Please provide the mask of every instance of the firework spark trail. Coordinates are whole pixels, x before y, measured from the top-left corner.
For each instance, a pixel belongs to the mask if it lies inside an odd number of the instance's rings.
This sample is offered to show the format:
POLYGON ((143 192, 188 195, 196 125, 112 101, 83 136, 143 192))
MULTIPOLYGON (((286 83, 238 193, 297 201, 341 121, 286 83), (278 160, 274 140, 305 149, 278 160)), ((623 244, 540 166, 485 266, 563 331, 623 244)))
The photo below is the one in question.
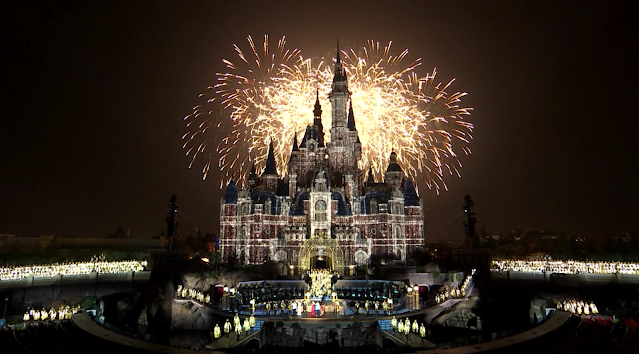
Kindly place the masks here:
MULTIPOLYGON (((311 113, 316 88, 320 90, 320 102, 323 107, 330 107, 327 97, 331 87, 333 59, 321 60, 315 65, 311 59, 304 59, 298 49, 288 50, 284 37, 278 41, 277 51, 270 53, 266 35, 261 53, 249 35, 250 60, 239 46, 233 45, 241 63, 237 65, 229 60, 223 60, 230 72, 218 74, 218 82, 206 96, 207 104, 218 106, 207 111, 201 106, 196 106, 191 114, 186 117, 188 132, 182 137, 185 141, 184 147, 194 163, 199 155, 205 158, 203 173, 205 179, 216 159, 223 174, 221 184, 225 184, 231 179, 244 180, 252 164, 256 164, 258 172, 264 166, 269 144, 273 142, 279 175, 285 174, 294 134, 299 138, 313 118, 311 113), (230 133, 221 139, 214 134, 224 130, 226 124, 230 133), (214 142, 218 145, 214 151, 208 146, 214 142), (220 121, 213 130, 212 123, 220 121)), ((414 71, 422 64, 419 58, 405 66, 404 60, 408 54, 407 49, 396 55, 392 54, 390 43, 384 47, 372 40, 358 50, 343 51, 343 64, 348 76, 357 129, 362 143, 362 157, 358 164, 363 171, 370 169, 377 180, 381 180, 392 151, 397 152, 399 164, 414 181, 424 181, 427 186, 438 193, 447 187, 444 179, 446 175, 459 175, 461 165, 456 150, 470 155, 469 143, 472 138, 473 124, 466 119, 472 109, 459 106, 466 92, 446 93, 454 80, 444 85, 435 82, 436 70, 421 78, 414 71)), ((326 141, 330 141, 331 114, 323 114, 326 141)))

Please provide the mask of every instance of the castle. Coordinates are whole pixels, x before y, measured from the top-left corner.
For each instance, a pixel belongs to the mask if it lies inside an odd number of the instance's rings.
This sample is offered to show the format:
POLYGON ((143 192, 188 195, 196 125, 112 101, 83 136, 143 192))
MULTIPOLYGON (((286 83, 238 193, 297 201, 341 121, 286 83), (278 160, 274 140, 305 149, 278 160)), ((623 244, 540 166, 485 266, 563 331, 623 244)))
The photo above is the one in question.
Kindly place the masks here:
POLYGON ((398 163, 396 153, 391 153, 383 183, 376 183, 371 175, 359 169, 358 164, 362 150, 355 122, 346 73, 341 64, 338 46, 334 70, 334 77, 330 94, 331 114, 330 141, 324 141, 324 130, 321 119, 322 113, 318 94, 315 105, 313 123, 307 127, 301 143, 294 139, 286 178, 277 174, 272 142, 264 171, 258 176, 253 168, 244 186, 239 190, 234 182, 230 183, 221 201, 220 220, 220 253, 224 261, 236 261, 242 264, 258 264, 269 260, 286 263, 298 268, 300 272, 318 268, 343 273, 345 267, 368 264, 372 260, 405 260, 411 251, 423 247, 423 210, 413 183, 405 175, 398 163))

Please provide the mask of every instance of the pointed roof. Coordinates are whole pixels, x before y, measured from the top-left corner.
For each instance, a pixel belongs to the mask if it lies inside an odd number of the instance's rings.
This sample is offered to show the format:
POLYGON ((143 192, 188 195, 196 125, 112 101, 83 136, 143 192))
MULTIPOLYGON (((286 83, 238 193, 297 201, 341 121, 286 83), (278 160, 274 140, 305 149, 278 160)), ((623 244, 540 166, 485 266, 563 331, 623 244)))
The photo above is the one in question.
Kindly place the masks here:
MULTIPOLYGON (((339 67, 341 71, 340 51, 339 46, 339 36, 337 36, 337 43, 336 60, 335 67, 336 69, 339 67)), ((337 73, 337 70, 336 71, 337 73)))
POLYGON ((299 149, 297 139, 297 135, 298 134, 294 133, 294 138, 293 142, 292 151, 299 151, 299 149))
POLYGON ((419 206, 419 197, 414 187, 413 181, 409 178, 406 182, 404 191, 404 195, 405 205, 408 206, 419 206))
POLYGON ((111 234, 106 238, 113 238, 120 239, 129 238, 129 237, 124 231, 122 227, 123 226, 119 226, 117 230, 112 234, 111 234))
POLYGON ((319 89, 317 89, 316 94, 316 101, 313 112, 315 117, 319 117, 322 115, 322 111, 319 99, 319 89))
POLYGON ((350 103, 348 115, 348 126, 349 130, 354 131, 356 131, 356 129, 354 117, 352 102, 352 98, 350 101, 350 103))
POLYGON ((372 173, 372 169, 369 169, 368 177, 367 179, 367 183, 375 183, 374 178, 372 173))
POLYGON ((254 163, 253 165, 252 163, 251 168, 248 177, 249 180, 253 179, 254 180, 256 176, 256 171, 254 163))
POLYGON ((336 82, 342 81, 346 81, 346 76, 344 75, 344 71, 342 67, 340 55, 339 42, 339 36, 337 39, 337 48, 335 60, 334 71, 334 76, 333 81, 336 82))
POLYGON ((306 128, 304 135, 301 142, 300 141, 299 147, 304 148, 306 148, 307 139, 308 140, 312 138, 311 131, 311 125, 308 125, 306 128))
POLYGON ((266 166, 263 174, 270 175, 277 175, 276 165, 275 161, 274 154, 273 142, 271 140, 269 147, 268 158, 267 156, 266 166))
POLYGON ((397 161, 397 154, 393 151, 390 156, 389 163, 386 172, 403 172, 403 171, 397 161))
POLYGON ((225 204, 233 204, 237 203, 238 194, 236 184, 234 180, 231 180, 228 185, 223 199, 225 204))

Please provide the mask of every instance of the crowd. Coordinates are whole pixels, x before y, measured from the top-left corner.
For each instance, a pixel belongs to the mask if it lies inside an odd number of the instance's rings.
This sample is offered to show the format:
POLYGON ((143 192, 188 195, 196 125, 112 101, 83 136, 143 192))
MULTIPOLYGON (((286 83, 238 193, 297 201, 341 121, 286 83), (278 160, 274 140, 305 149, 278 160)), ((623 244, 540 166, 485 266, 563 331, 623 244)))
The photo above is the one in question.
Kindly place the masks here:
POLYGON ((427 334, 427 331, 423 323, 419 324, 416 319, 411 323, 409 318, 406 318, 403 322, 400 318, 399 322, 394 315, 391 320, 391 327, 393 331, 397 330, 400 333, 407 335, 412 332, 413 333, 420 336, 423 341, 427 334))
POLYGON ((278 283, 275 287, 273 284, 266 282, 260 282, 258 283, 240 284, 237 289, 237 295, 243 304, 248 304, 251 299, 255 299, 257 304, 275 301, 278 302, 283 300, 304 298, 304 289, 300 288, 288 288, 282 287, 278 283))
POLYGON ((58 309, 52 308, 48 311, 44 308, 40 309, 42 310, 31 309, 23 315, 23 322, 36 321, 45 321, 66 320, 71 319, 71 316, 81 310, 79 305, 72 307, 68 305, 61 305, 58 309))
POLYGON ((186 287, 179 284, 176 291, 176 298, 192 299, 202 303, 211 304, 211 299, 210 294, 206 294, 197 289, 186 287))
POLYGON ((620 273, 621 274, 639 274, 639 263, 623 262, 593 261, 578 261, 570 260, 566 261, 556 260, 520 260, 506 259, 504 260, 493 260, 491 263, 491 270, 496 272, 511 271, 537 273, 551 272, 556 273, 576 274, 583 273, 610 274, 620 273))
POLYGON ((599 312, 597 306, 593 302, 587 303, 581 300, 571 299, 573 300, 564 300, 557 303, 557 309, 565 311, 577 315, 585 315, 598 314, 599 312))
POLYGON ((256 322, 254 316, 252 315, 249 317, 245 318, 243 322, 242 321, 237 314, 236 314, 233 320, 233 324, 230 323, 228 319, 227 319, 222 328, 220 328, 219 324, 216 324, 212 333, 211 334, 214 339, 220 338, 222 334, 222 329, 223 327, 224 334, 227 339, 230 335, 232 331, 237 335, 237 339, 239 342, 240 336, 243 332, 248 335, 250 330, 256 326, 256 322))
POLYGON ((58 264, 35 265, 27 266, 13 266, 0 268, 0 280, 8 280, 21 279, 29 277, 42 278, 60 275, 66 276, 88 274, 93 272, 102 273, 116 273, 139 272, 144 270, 147 265, 147 261, 115 261, 111 262, 102 260, 95 260, 88 262, 73 262, 58 264))
POLYGON ((476 269, 472 269, 471 273, 467 275, 460 287, 454 288, 443 287, 441 292, 435 296, 435 300, 437 304, 441 304, 449 299, 462 298, 466 297, 469 293, 473 284, 473 278, 476 272, 476 269))

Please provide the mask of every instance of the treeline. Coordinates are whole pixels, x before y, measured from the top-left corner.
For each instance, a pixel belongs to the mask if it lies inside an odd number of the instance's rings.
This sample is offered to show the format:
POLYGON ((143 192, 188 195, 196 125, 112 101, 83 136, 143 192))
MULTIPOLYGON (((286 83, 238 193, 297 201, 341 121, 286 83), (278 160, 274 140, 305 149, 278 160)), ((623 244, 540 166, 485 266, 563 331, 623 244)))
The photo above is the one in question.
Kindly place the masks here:
POLYGON ((620 261, 639 261, 639 234, 629 234, 614 236, 584 236, 577 234, 564 234, 526 229, 513 229, 507 233, 493 236, 480 236, 480 248, 490 249, 493 256, 521 258, 533 254, 548 254, 554 259, 597 260, 620 261))

